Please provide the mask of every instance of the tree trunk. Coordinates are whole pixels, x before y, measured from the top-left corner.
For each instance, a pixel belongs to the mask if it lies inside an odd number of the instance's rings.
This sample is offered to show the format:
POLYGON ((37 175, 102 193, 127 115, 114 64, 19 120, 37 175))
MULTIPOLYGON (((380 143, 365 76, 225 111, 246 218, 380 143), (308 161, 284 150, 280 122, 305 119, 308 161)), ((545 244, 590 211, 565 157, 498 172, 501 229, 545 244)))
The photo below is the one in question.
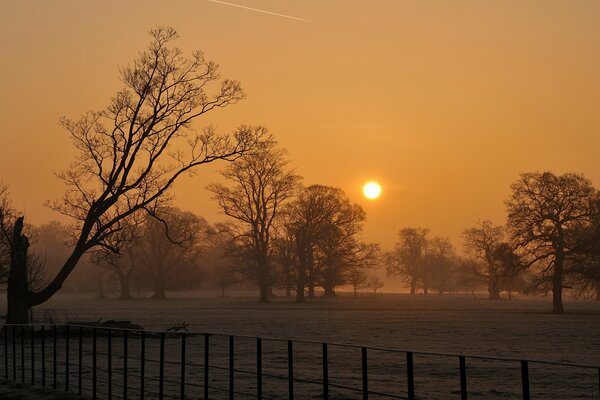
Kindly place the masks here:
POLYGON ((304 294, 304 290, 306 275, 306 265, 307 261, 306 253, 306 249, 300 238, 296 238, 296 245, 298 256, 297 279, 296 302, 300 303, 305 301, 304 294))
POLYGON ((285 296, 287 297, 291 297, 291 285, 292 287, 291 278, 291 267, 288 263, 285 268, 285 296))
POLYGON ((268 276, 268 262, 266 254, 260 254, 257 264, 258 272, 260 296, 259 302, 264 303, 269 302, 270 294, 270 288, 268 276))
POLYGON ((558 314, 564 313, 562 298, 563 280, 563 268, 564 254, 558 254, 554 264, 553 275, 553 281, 552 279, 553 286, 552 290, 553 294, 553 313, 558 314))
POLYGON ((131 273, 127 273, 119 272, 118 275, 120 283, 120 294, 119 299, 126 300, 126 299, 130 299, 132 298, 130 288, 131 273))
POLYGON ((488 291, 489 297, 487 297, 491 300, 497 300, 501 299, 499 287, 498 283, 498 279, 496 277, 492 276, 489 280, 488 285, 488 291))
POLYGON ((154 299, 165 299, 166 297, 166 288, 163 282, 162 281, 160 282, 155 282, 153 286, 154 292, 153 296, 151 297, 154 299))
POLYGON ((410 293, 411 295, 415 295, 416 293, 416 279, 412 279, 411 281, 410 288, 410 293))
POLYGON ((17 219, 13 231, 13 236, 11 246, 10 265, 7 289, 7 324, 28 324, 30 320, 30 312, 33 305, 31 301, 27 278, 27 254, 29 246, 28 238, 22 233, 23 225, 23 216, 17 219))

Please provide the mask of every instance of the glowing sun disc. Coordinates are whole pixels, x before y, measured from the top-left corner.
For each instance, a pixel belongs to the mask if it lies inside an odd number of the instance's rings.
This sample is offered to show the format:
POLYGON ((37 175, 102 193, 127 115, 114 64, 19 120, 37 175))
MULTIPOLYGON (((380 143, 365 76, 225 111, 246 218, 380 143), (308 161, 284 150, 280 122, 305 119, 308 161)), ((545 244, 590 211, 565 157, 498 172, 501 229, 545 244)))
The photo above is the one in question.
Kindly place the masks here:
POLYGON ((374 182, 367 182, 363 187, 363 193, 366 198, 370 199, 374 199, 378 198, 381 194, 382 188, 381 190, 381 186, 378 183, 374 182))

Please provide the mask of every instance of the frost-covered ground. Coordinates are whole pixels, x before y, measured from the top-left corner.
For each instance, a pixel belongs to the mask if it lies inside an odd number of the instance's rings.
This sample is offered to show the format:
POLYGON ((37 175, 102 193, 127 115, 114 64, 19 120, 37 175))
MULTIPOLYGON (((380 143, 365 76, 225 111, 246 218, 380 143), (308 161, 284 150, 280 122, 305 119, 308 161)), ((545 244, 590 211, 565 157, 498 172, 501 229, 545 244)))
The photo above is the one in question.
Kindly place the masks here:
MULTIPOLYGON (((388 347, 414 351, 473 354, 499 357, 541 359, 600 366, 600 303, 569 300, 566 315, 549 314, 550 305, 546 299, 523 299, 491 301, 469 297, 386 295, 382 298, 362 297, 356 299, 345 297, 330 300, 316 299, 300 305, 282 298, 267 304, 259 304, 253 298, 231 297, 223 299, 191 293, 180 293, 177 298, 162 300, 138 299, 126 301, 96 299, 91 296, 60 295, 50 301, 44 308, 62 309, 79 320, 126 319, 150 329, 162 330, 185 321, 191 331, 357 344, 365 346, 388 347)), ((532 398, 557 399, 598 399, 598 371, 530 365, 532 398)), ((467 359, 469 398, 519 398, 521 389, 519 364, 467 359)), ((459 389, 458 359, 415 355, 415 369, 417 398, 456 398, 459 389)), ((406 375, 404 354, 369 351, 369 390, 406 395, 406 375)), ((331 347, 329 351, 331 383, 360 388, 360 349, 331 347)), ((321 349, 320 345, 298 344, 294 349, 296 378, 321 381, 321 349)), ((204 336, 190 336, 187 343, 188 363, 186 378, 192 385, 187 389, 191 395, 201 394, 202 372, 204 336)), ((287 376, 287 343, 264 341, 263 346, 263 369, 268 374, 287 376)), ((255 339, 235 339, 236 368, 248 372, 256 371, 255 339)), ((227 367, 228 342, 226 337, 210 337, 211 365, 227 367)), ((265 397, 287 398, 287 384, 283 379, 264 377, 265 397)), ((320 398, 320 385, 296 383, 296 398, 320 398)), ((179 369, 173 364, 167 367, 168 391, 174 395, 178 390, 179 369)), ((255 376, 238 372, 235 385, 249 392, 255 391, 255 376)), ((227 371, 211 367, 211 386, 227 388, 227 371)), ((166 360, 177 361, 181 346, 177 338, 167 338, 166 360)), ((140 344, 134 337, 129 343, 130 367, 134 376, 140 344)), ((361 398, 360 393, 332 388, 332 399, 361 398)), ((149 339, 148 354, 149 359, 158 359, 158 339, 149 339)), ((121 338, 114 338, 113 350, 115 363, 120 368, 121 338)), ((211 398, 226 398, 225 394, 211 388, 211 398)), ((105 338, 100 338, 99 349, 105 351, 105 338)), ((149 367, 147 373, 152 375, 158 372, 149 367)), ((131 377, 131 386, 136 388, 135 377, 131 377)))

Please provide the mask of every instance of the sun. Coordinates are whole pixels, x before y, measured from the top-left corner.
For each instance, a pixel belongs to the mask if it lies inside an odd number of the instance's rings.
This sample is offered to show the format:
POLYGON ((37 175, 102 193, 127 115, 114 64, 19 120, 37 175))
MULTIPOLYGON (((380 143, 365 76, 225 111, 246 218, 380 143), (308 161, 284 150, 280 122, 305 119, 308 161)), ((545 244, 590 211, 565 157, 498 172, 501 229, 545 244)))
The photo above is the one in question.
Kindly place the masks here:
POLYGON ((371 199, 377 199, 381 194, 381 190, 382 192, 381 186, 376 182, 372 181, 367 183, 363 186, 363 193, 366 198, 371 199))

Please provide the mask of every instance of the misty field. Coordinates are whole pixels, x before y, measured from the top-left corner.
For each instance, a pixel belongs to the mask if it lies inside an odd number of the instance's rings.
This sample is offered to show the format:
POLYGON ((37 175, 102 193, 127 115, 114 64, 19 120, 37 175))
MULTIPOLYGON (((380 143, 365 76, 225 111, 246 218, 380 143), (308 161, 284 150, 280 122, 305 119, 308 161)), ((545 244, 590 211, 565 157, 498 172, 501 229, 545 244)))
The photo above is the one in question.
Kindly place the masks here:
MULTIPOLYGON (((89 321, 114 319, 129 320, 149 330, 163 330, 186 321, 190 331, 354 344, 366 346, 395 348, 403 350, 546 360, 583 364, 600 365, 600 303, 573 301, 567 303, 568 315, 554 315, 547 312, 551 305, 545 299, 528 299, 492 301, 467 297, 386 295, 382 298, 362 297, 356 299, 344 296, 331 300, 316 299, 300 305, 282 298, 267 304, 260 304, 250 297, 230 297, 223 299, 192 293, 178 293, 177 297, 164 300, 138 299, 128 301, 101 300, 88 296, 62 294, 51 300, 47 306, 79 321, 89 321)), ((530 364, 532 399, 598 399, 598 371, 530 364)), ((469 398, 519 398, 521 389, 519 363, 467 359, 469 398)), ((459 371, 457 358, 415 355, 415 386, 417 399, 459 398, 459 371)), ((338 389, 335 384, 361 389, 361 349, 331 346, 329 352, 329 370, 332 399, 359 399, 361 393, 338 389)), ((369 351, 369 390, 406 396, 406 364, 404 354, 369 351)), ((320 398, 320 386, 303 381, 319 381, 321 377, 321 347, 317 344, 294 344, 294 360, 297 398, 320 398)), ((286 376, 287 354, 286 342, 264 340, 263 344, 264 398, 282 399, 287 397, 287 382, 267 375, 286 376)), ((202 390, 204 335, 189 335, 187 343, 188 350, 186 380, 193 385, 186 389, 190 398, 201 397, 202 390)), ((210 338, 211 388, 227 388, 228 337, 215 335, 210 338)), ((168 338, 165 352, 167 362, 165 391, 174 395, 178 394, 180 342, 177 338, 168 338)), ((235 338, 236 369, 251 372, 255 371, 256 342, 251 338, 235 338)), ((132 338, 129 345, 130 395, 134 395, 137 386, 134 379, 139 342, 132 338)), ((255 377, 241 372, 236 375, 236 388, 250 395, 256 390, 255 377)), ((150 337, 148 341, 148 359, 157 359, 158 342, 150 337)), ((120 339, 115 336, 113 346, 115 371, 119 371, 120 339)), ((211 389, 211 398, 227 398, 227 393, 211 389)), ((119 392, 118 373, 114 373, 114 390, 119 392)), ((146 373, 151 377, 159 373, 150 365, 146 373)), ((100 337, 99 352, 105 351, 105 341, 100 337)), ((78 361, 73 350, 73 366, 78 361)), ((152 382, 146 386, 152 392, 152 382)))

